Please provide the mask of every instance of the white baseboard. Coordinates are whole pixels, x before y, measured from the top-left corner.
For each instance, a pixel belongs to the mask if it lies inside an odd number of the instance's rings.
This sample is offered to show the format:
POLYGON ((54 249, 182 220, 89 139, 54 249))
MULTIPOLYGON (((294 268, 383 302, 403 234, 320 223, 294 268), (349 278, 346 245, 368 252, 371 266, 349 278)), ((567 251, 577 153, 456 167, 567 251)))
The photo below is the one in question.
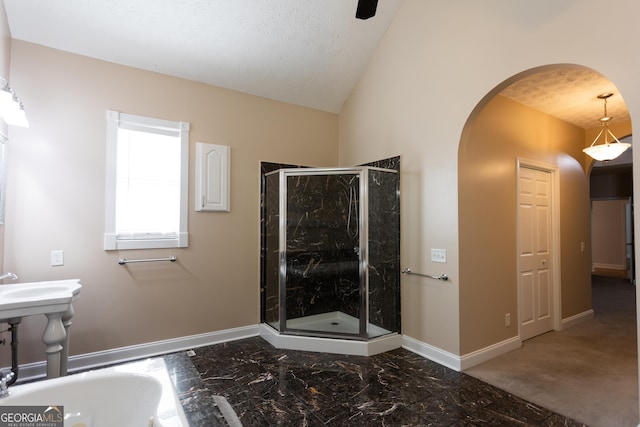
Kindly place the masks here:
POLYGON ((618 270, 624 271, 627 270, 626 259, 623 264, 614 264, 598 263, 594 262, 592 265, 592 271, 596 269, 618 270))
POLYGON ((569 328, 577 325, 583 322, 594 318, 594 311, 595 310, 591 309, 581 313, 561 320, 561 330, 565 330, 569 328))
POLYGON ((460 357, 456 355, 436 347, 420 341, 405 335, 403 335, 402 342, 402 347, 419 355, 428 359, 457 371, 461 371, 461 364, 460 357))
POLYGON ((521 347, 522 343, 519 337, 514 337, 462 356, 458 356, 405 335, 403 338, 403 348, 413 352, 435 362, 455 370, 459 372, 521 347))
POLYGON ((461 356, 461 370, 465 370, 501 355, 517 349, 522 346, 522 342, 519 336, 516 336, 473 352, 461 356))
MULTIPOLYGON (((260 324, 160 341, 73 356, 69 357, 68 368, 70 372, 126 362, 215 344, 237 340, 260 335, 260 324)), ((522 345, 519 338, 515 337, 468 354, 461 357, 436 347, 407 336, 403 335, 401 339, 402 347, 421 356, 459 372, 490 359, 518 348, 522 345)), ((18 383, 46 376, 46 361, 41 361, 28 364, 20 365, 19 378, 18 383)), ((586 312, 568 319, 563 319, 563 325, 586 320, 589 315, 593 318, 593 311, 586 312)), ((362 355, 370 355, 390 349, 385 342, 383 347, 362 355)), ((394 344, 392 348, 397 348, 398 344, 394 344)))
MULTIPOLYGON (((73 356, 68 357, 68 371, 82 370, 160 355, 225 342, 246 338, 258 335, 259 329, 258 324, 249 326, 236 328, 154 342, 73 356)), ((31 379, 42 377, 46 375, 46 361, 41 361, 28 364, 20 365, 18 383, 31 379)))

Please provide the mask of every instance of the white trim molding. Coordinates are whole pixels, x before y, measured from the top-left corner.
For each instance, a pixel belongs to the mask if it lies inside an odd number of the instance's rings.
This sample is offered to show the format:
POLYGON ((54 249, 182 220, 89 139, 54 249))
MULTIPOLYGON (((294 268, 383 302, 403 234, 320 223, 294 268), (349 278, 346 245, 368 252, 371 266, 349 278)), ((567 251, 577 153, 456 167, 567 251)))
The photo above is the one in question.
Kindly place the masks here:
POLYGON ((522 347, 522 342, 519 336, 516 336, 500 342, 461 356, 461 369, 465 370, 480 364, 484 362, 522 347))
MULTIPOLYGON (((68 368, 70 372, 79 371, 178 352, 221 343, 259 336, 272 344, 273 337, 266 333, 267 329, 264 325, 257 324, 247 326, 154 342, 73 356, 69 357, 68 368)), ((364 351, 358 347, 355 351, 342 353, 369 356, 391 350, 401 346, 406 349, 434 362, 459 372, 521 347, 522 343, 519 337, 514 337, 468 354, 463 356, 459 356, 405 335, 396 335, 383 339, 377 339, 369 342, 374 346, 364 351)), ((20 375, 18 383, 44 377, 46 373, 46 361, 41 361, 28 364, 20 365, 20 375)), ((327 339, 322 339, 322 347, 309 349, 308 346, 300 349, 308 351, 327 351, 327 339)), ((567 323, 579 320, 571 318, 566 319, 567 323)), ((587 312, 573 318, 588 316, 587 312)))
POLYGON ((410 351, 435 362, 457 371, 461 371, 461 361, 459 356, 423 342, 417 340, 408 336, 404 335, 402 339, 402 347, 410 351))
MULTIPOLYGON (((69 371, 78 371, 145 358, 226 342, 257 336, 259 331, 258 324, 242 327, 166 340, 119 348, 69 357, 68 366, 69 371)), ((20 365, 20 373, 18 384, 25 381, 46 376, 46 361, 41 361, 28 364, 20 365)))
MULTIPOLYGON (((190 124, 186 122, 179 122, 122 113, 117 111, 107 110, 106 115, 107 121, 105 211, 104 250, 115 250, 165 248, 188 247, 188 222, 189 140, 190 124), (150 135, 161 135, 175 138, 175 142, 179 144, 179 156, 168 161, 176 163, 179 175, 177 200, 174 200, 175 208, 178 213, 177 221, 164 229, 156 230, 118 230, 117 212, 118 164, 119 129, 132 131, 143 132, 150 135)), ((141 227, 137 223, 134 228, 141 227)), ((147 167, 142 165, 143 170, 147 167)))
POLYGON ((564 319, 562 319, 561 326, 561 330, 565 330, 572 327, 577 325, 586 321, 594 318, 594 311, 595 310, 591 309, 586 311, 564 319))
POLYGON ((459 372, 470 368, 491 359, 519 348, 523 345, 519 337, 514 337, 473 352, 460 356, 451 353, 404 335, 403 338, 403 348, 413 352, 421 356, 459 372))
POLYGON ((616 270, 624 271, 628 270, 626 264, 611 264, 594 262, 592 266, 592 272, 596 269, 605 269, 616 270))

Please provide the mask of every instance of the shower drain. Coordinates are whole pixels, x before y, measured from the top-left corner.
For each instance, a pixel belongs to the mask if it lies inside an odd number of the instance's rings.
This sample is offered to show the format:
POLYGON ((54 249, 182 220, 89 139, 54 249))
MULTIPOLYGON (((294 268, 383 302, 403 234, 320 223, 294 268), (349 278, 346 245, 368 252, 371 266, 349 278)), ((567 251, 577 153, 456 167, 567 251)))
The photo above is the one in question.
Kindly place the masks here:
POLYGON ((339 325, 339 322, 331 322, 331 325, 339 325))

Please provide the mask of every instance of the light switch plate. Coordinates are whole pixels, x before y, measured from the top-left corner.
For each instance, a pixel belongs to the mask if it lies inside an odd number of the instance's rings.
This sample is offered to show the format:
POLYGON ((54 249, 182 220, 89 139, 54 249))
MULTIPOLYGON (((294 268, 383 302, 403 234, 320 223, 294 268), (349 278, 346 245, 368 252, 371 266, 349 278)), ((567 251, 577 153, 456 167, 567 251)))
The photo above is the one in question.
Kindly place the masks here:
POLYGON ((55 251, 51 251, 51 266, 60 266, 64 265, 64 252, 60 250, 53 250, 55 251))
POLYGON ((431 261, 435 262, 446 263, 446 249, 437 249, 431 248, 431 261))

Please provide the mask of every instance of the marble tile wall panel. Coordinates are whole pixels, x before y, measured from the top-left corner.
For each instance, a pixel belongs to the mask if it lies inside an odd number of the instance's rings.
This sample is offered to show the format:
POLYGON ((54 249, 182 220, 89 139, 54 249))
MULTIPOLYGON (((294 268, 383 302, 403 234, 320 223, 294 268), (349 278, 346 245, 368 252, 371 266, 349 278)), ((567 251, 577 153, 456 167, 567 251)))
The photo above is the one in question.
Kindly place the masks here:
POLYGON ((360 296, 359 261, 358 208, 357 192, 350 191, 350 185, 358 188, 358 175, 306 175, 287 177, 287 319, 337 311, 341 311, 355 317, 359 317, 360 296), (352 196, 351 205, 351 217, 349 216, 350 195, 352 196), (355 228, 347 230, 348 225, 355 228))
POLYGON ((264 303, 263 312, 263 321, 275 327, 278 325, 279 317, 279 261, 280 257, 279 246, 279 174, 273 174, 266 177, 265 183, 266 189, 265 197, 263 199, 264 224, 263 229, 263 240, 265 244, 263 248, 264 263, 263 268, 263 282, 262 286, 264 303))
POLYGON ((386 169, 393 170, 400 172, 400 156, 384 159, 360 165, 361 166, 367 166, 386 169))
POLYGON ((384 329, 394 332, 400 332, 400 227, 399 220, 400 216, 399 207, 399 174, 371 169, 369 173, 368 196, 368 236, 369 258, 368 274, 369 286, 369 322, 384 329))
MULTIPOLYGON (((359 317, 360 306, 359 249, 359 237, 354 234, 360 197, 359 192, 351 192, 351 188, 358 189, 358 181, 352 176, 342 175, 290 177, 288 186, 287 265, 287 319, 336 311, 359 317)), ((370 257, 369 261, 370 287, 369 313, 372 323, 391 331, 400 331, 399 267, 399 174, 370 170, 371 181, 369 211, 373 216, 368 229, 370 257)), ((275 285, 279 269, 277 251, 278 217, 274 210, 276 202, 270 199, 276 191, 274 184, 268 186, 264 174, 275 170, 298 166, 262 162, 261 215, 262 236, 261 265, 261 321, 273 324, 278 320, 279 300, 275 285)), ((400 157, 396 157, 366 164, 373 167, 400 170, 400 157)))
MULTIPOLYGON (((260 312, 261 322, 273 324, 274 320, 277 320, 279 307, 278 302, 278 293, 273 291, 271 288, 267 288, 268 284, 273 284, 273 271, 279 269, 279 260, 271 255, 267 261, 266 253, 278 252, 278 238, 273 234, 279 232, 277 229, 277 222, 271 222, 271 227, 276 223, 276 230, 271 228, 267 229, 267 224, 268 216, 266 212, 267 182, 267 174, 274 171, 285 168, 298 168, 302 166, 281 163, 261 162, 260 167, 261 184, 260 191, 260 217, 261 239, 260 262, 261 311, 260 312), (269 270, 272 273, 267 280, 269 270)), ((270 206, 279 206, 272 202, 270 206)), ((277 177, 274 181, 278 182, 277 177)))

